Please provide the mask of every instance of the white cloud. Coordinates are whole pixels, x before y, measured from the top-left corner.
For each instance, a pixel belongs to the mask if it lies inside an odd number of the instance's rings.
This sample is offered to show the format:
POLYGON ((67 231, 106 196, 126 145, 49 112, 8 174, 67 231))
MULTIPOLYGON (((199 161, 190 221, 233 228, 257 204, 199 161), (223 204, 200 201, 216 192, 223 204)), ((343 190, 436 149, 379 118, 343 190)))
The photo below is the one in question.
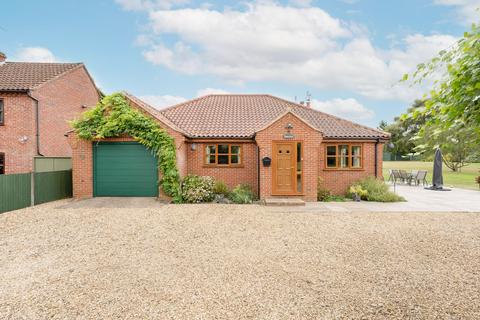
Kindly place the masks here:
POLYGON ((401 40, 399 46, 385 50, 375 47, 362 27, 333 17, 321 9, 314 7, 301 8, 281 5, 271 1, 248 3, 245 10, 226 9, 221 11, 202 8, 169 10, 149 10, 151 43, 145 45, 144 57, 152 63, 187 74, 204 74, 217 76, 231 83, 242 83, 252 81, 278 81, 310 86, 327 90, 348 90, 373 99, 400 99, 409 101, 422 95, 421 89, 398 84, 404 73, 413 71, 417 64, 432 57, 439 51, 451 45, 456 39, 447 35, 410 35, 401 40), (167 45, 163 40, 165 35, 176 37, 176 42, 167 45))
POLYGON ((222 89, 212 88, 206 88, 199 90, 197 93, 197 97, 199 97, 212 94, 226 94, 231 93, 227 91, 222 89))
POLYGON ((434 4, 438 5, 451 6, 455 7, 459 18, 459 22, 463 24, 480 23, 480 11, 478 10, 480 7, 480 0, 434 0, 434 4))
POLYGON ((168 95, 142 95, 144 96, 139 96, 140 99, 159 110, 163 109, 170 106, 180 103, 181 103, 187 100, 184 97, 168 95))
POLYGON ((133 11, 155 10, 158 9, 170 9, 176 6, 187 4, 190 0, 115 0, 115 2, 119 4, 124 10, 133 11))
POLYGON ((49 49, 42 47, 26 47, 19 50, 16 56, 16 60, 26 62, 56 62, 57 58, 54 55, 49 49))
POLYGON ((312 0, 289 0, 289 3, 294 6, 303 7, 307 7, 311 6, 312 0))
POLYGON ((313 108, 339 117, 353 121, 367 120, 374 118, 375 114, 373 110, 368 109, 355 99, 351 98, 344 99, 336 98, 331 100, 323 101, 313 99, 311 103, 313 108))

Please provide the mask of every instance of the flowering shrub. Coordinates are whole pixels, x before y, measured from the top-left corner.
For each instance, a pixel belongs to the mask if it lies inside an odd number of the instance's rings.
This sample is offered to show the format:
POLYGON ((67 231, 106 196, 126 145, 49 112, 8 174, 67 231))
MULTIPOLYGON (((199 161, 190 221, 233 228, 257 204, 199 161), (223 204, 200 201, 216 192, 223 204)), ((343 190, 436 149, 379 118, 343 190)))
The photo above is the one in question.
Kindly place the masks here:
POLYGON ((183 179, 182 186, 182 197, 185 202, 190 203, 194 203, 209 202, 213 200, 215 195, 213 191, 215 183, 214 177, 205 176, 189 175, 183 179))
POLYGON ((227 198, 230 193, 230 192, 226 184, 222 181, 216 181, 214 187, 213 192, 216 194, 223 195, 227 198))
POLYGON ((360 196, 362 200, 370 201, 383 202, 393 202, 406 201, 404 198, 394 193, 389 190, 389 186, 382 181, 378 180, 374 177, 368 177, 354 183, 348 190, 348 195, 351 197, 356 194, 360 196))
POLYGON ((240 184, 235 187, 230 194, 230 198, 234 203, 241 204, 245 204, 252 203, 254 198, 254 194, 252 189, 249 185, 245 184, 240 184))

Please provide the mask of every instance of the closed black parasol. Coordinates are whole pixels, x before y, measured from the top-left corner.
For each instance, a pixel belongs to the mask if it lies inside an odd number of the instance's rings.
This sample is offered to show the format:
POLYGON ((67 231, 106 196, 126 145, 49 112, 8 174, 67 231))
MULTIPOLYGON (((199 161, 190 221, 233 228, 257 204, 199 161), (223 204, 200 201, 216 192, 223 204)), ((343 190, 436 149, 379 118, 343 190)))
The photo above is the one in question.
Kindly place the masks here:
POLYGON ((436 149, 434 158, 433 169, 432 186, 428 188, 424 188, 427 189, 439 191, 450 191, 450 189, 443 188, 443 176, 442 171, 443 159, 442 154, 440 149, 436 149))

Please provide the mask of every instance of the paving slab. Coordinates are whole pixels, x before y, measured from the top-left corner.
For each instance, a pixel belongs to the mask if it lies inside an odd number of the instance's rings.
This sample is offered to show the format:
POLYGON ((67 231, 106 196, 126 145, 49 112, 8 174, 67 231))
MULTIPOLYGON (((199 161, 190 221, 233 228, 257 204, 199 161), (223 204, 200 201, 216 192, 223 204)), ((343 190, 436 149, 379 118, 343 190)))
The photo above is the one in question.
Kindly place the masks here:
MULTIPOLYGON (((480 212, 480 191, 471 190, 456 188, 451 188, 451 191, 435 191, 427 190, 422 186, 416 186, 396 185, 395 192, 405 198, 407 202, 385 203, 363 201, 359 202, 348 201, 344 202, 307 202, 305 207, 297 210, 312 212, 480 212)), ((393 192, 393 185, 391 189, 393 192)))

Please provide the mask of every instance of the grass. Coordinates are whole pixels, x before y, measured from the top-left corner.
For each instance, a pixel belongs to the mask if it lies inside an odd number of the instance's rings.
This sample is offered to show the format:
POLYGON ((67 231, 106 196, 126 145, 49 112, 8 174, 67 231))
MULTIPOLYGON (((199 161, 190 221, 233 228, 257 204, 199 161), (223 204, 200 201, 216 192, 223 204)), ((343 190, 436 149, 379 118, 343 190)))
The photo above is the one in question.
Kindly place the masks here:
MULTIPOLYGON (((449 169, 443 166, 443 172, 444 184, 447 186, 470 189, 479 190, 479 185, 475 181, 475 177, 480 176, 480 163, 472 163, 465 167, 461 168, 461 172, 453 172, 449 169)), ((433 171, 433 162, 411 161, 383 161, 383 172, 385 179, 388 179, 388 169, 397 169, 410 171, 413 170, 427 170, 428 172, 427 179, 430 184, 433 171)))

